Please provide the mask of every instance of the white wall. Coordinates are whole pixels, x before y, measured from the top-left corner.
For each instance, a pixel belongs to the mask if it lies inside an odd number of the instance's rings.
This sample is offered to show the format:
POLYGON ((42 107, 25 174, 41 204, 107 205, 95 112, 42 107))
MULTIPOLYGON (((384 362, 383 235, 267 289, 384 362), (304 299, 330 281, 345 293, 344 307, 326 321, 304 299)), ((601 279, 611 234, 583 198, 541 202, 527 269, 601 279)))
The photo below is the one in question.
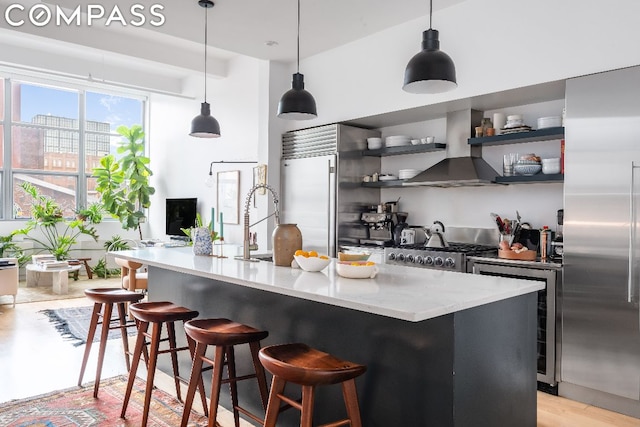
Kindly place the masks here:
MULTIPOLYGON (((636 19, 640 10, 640 3, 629 0, 620 0, 604 4, 592 1, 576 3, 547 0, 531 3, 502 0, 469 0, 434 13, 433 27, 440 31, 441 48, 453 58, 457 68, 458 88, 448 93, 433 95, 415 95, 401 91, 404 70, 409 59, 419 51, 422 33, 429 26, 426 16, 304 60, 301 65, 307 88, 317 100, 319 117, 303 127, 349 120, 486 94, 640 64, 640 50, 635 46, 640 34, 636 19)), ((400 208, 410 213, 409 223, 424 225, 437 220, 456 226, 493 227, 489 213, 494 212, 508 218, 515 218, 515 209, 534 226, 555 225, 556 210, 563 207, 562 185, 556 183, 491 187, 383 189, 380 194, 384 202, 401 197, 400 208)), ((545 157, 559 157, 559 140, 544 143, 520 144, 498 147, 485 147, 483 155, 497 171, 501 171, 501 155, 506 152, 534 152, 545 157)), ((444 142, 446 121, 430 119, 426 116, 425 121, 381 129, 384 135, 405 134, 416 136, 435 135, 437 141, 444 142)), ((507 113, 524 113, 527 124, 535 126, 537 117, 561 115, 562 101, 536 105, 507 105, 499 111, 507 113)), ((398 168, 429 166, 445 157, 441 152, 413 156, 388 157, 382 160, 382 172, 397 172, 398 168)), ((493 110, 484 115, 491 117, 493 110)))

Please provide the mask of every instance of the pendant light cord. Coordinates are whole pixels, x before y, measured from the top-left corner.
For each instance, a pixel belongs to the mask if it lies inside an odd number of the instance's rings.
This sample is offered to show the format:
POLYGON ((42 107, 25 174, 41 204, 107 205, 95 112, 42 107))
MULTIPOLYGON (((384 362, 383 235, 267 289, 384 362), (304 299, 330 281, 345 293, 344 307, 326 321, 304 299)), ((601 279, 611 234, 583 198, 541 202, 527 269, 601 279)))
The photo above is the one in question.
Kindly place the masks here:
POLYGON ((204 8, 205 12, 205 24, 204 57, 204 85, 205 89, 204 100, 205 104, 207 101, 207 46, 208 24, 208 8, 206 7, 204 8))
POLYGON ((297 73, 299 73, 300 50, 300 0, 298 0, 297 5, 298 3, 297 16, 297 73))
POLYGON ((432 29, 432 15, 433 5, 432 7, 433 0, 430 0, 430 5, 429 22, 429 29, 432 29))

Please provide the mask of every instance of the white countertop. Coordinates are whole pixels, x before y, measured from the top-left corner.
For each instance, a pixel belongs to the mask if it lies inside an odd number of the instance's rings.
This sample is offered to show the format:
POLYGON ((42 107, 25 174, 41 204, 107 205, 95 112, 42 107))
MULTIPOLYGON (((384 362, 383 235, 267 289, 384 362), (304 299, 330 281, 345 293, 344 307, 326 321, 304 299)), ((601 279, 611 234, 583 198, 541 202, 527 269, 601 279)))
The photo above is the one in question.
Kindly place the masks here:
POLYGON ((298 269, 274 266, 270 261, 252 262, 237 260, 231 256, 236 252, 229 247, 229 258, 193 255, 191 247, 172 248, 150 247, 150 248, 113 252, 109 254, 173 271, 194 275, 290 296, 399 319, 417 322, 544 289, 544 284, 540 282, 390 265, 378 265, 379 272, 375 279, 351 279, 340 277, 335 270, 335 259, 322 272, 308 272, 298 269))

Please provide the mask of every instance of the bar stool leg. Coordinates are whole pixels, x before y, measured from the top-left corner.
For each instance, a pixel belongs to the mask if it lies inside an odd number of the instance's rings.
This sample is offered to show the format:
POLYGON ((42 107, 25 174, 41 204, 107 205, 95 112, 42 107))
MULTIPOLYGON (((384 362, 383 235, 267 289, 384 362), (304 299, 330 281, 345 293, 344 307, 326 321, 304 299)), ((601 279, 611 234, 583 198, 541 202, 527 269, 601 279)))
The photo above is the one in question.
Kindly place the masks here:
POLYGON ((127 371, 130 371, 130 359, 128 337, 128 333, 126 323, 126 307, 125 303, 117 303, 118 315, 120 328, 123 347, 125 358, 126 367, 127 371))
POLYGON ((215 346, 215 351, 213 371, 211 395, 210 400, 210 410, 208 427, 215 427, 216 424, 217 412, 219 401, 225 354, 225 350, 223 346, 215 346))
POLYGON ((256 379, 257 379, 262 402, 263 408, 266 412, 269 396, 269 389, 267 384, 265 371, 259 359, 258 355, 260 348, 260 342, 251 342, 249 344, 253 362, 254 369, 256 374, 256 379))
POLYGON ((90 353, 91 348, 97 325, 102 304, 100 303, 94 303, 94 306, 91 318, 85 349, 79 377, 78 382, 78 386, 81 386, 82 381, 84 374, 86 366, 90 353))
MULTIPOLYGON (((173 373, 174 380, 176 391, 176 396, 179 402, 183 402, 181 395, 178 364, 177 355, 175 351, 170 351, 173 373)), ((173 349, 177 348, 177 345, 174 322, 167 322, 167 330, 169 342, 169 348, 173 349)))
MULTIPOLYGON (((181 423, 181 427, 185 427, 187 426, 197 385, 196 380, 197 376, 200 376, 200 382, 202 382, 202 377, 201 373, 203 362, 202 358, 206 352, 207 346, 206 344, 197 343, 192 357, 193 363, 187 393, 184 404, 183 415, 181 423)), ((206 401, 203 404, 205 412, 208 412, 206 401)), ((201 391, 204 389, 201 385, 201 391)))
POLYGON ((94 386, 94 391, 93 395, 95 399, 98 397, 99 386, 101 377, 101 373, 108 336, 109 329, 112 312, 113 304, 109 303, 104 303, 104 311, 102 315, 102 328, 100 341, 98 358, 96 376, 94 386))
MULTIPOLYGON (((123 400, 123 404, 120 417, 125 419, 126 411, 133 387, 134 382, 143 348, 146 349, 145 342, 145 334, 148 329, 149 323, 147 322, 138 321, 138 332, 132 360, 132 365, 129 374, 126 392, 123 400)), ((147 370, 149 363, 147 357, 147 370)))
MULTIPOLYGON (((239 427, 240 420, 239 411, 237 408, 238 406, 237 382, 233 380, 229 382, 231 398, 235 424, 235 427, 239 427)), ((233 346, 225 347, 225 352, 227 364, 228 374, 229 378, 236 378, 235 355, 234 348, 233 346)))
MULTIPOLYGON (((208 417, 209 413, 208 408, 202 374, 200 371, 200 375, 198 387, 199 393, 201 398, 204 415, 208 417)), ((192 338, 187 335, 186 337, 192 361, 194 360, 196 349, 196 342, 192 338)), ((194 396, 190 397, 193 401, 194 396)), ((188 385, 191 386, 191 380, 188 385)))
POLYGON ((342 383, 343 395, 348 416, 351 423, 351 427, 361 427, 362 424, 361 419, 357 394, 355 379, 351 379, 342 383))
POLYGON ((148 370, 147 374, 143 412, 143 417, 141 423, 142 427, 146 426, 148 421, 148 414, 150 406, 153 388, 158 355, 159 346, 162 327, 162 323, 153 322, 152 326, 151 341, 150 345, 151 349, 149 356, 148 370))
POLYGON ((264 427, 275 427, 280 408, 281 400, 279 396, 284 392, 286 381, 279 377, 274 376, 272 381, 264 423, 264 427))
POLYGON ((313 427, 313 413, 315 393, 315 387, 313 386, 304 385, 302 388, 302 397, 301 420, 301 427, 313 427))

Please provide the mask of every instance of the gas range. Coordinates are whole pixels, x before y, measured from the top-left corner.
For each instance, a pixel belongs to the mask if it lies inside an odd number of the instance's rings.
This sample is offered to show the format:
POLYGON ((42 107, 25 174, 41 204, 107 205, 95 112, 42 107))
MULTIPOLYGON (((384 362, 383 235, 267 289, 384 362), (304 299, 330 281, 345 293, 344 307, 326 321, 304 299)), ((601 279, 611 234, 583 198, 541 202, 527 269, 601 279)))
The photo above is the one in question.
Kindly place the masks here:
POLYGON ((439 248, 432 248, 421 245, 411 245, 388 247, 384 249, 385 264, 402 265, 422 268, 439 269, 461 272, 466 272, 466 264, 468 256, 493 256, 497 255, 497 249, 495 246, 465 243, 455 243, 449 242, 449 247, 439 248))

